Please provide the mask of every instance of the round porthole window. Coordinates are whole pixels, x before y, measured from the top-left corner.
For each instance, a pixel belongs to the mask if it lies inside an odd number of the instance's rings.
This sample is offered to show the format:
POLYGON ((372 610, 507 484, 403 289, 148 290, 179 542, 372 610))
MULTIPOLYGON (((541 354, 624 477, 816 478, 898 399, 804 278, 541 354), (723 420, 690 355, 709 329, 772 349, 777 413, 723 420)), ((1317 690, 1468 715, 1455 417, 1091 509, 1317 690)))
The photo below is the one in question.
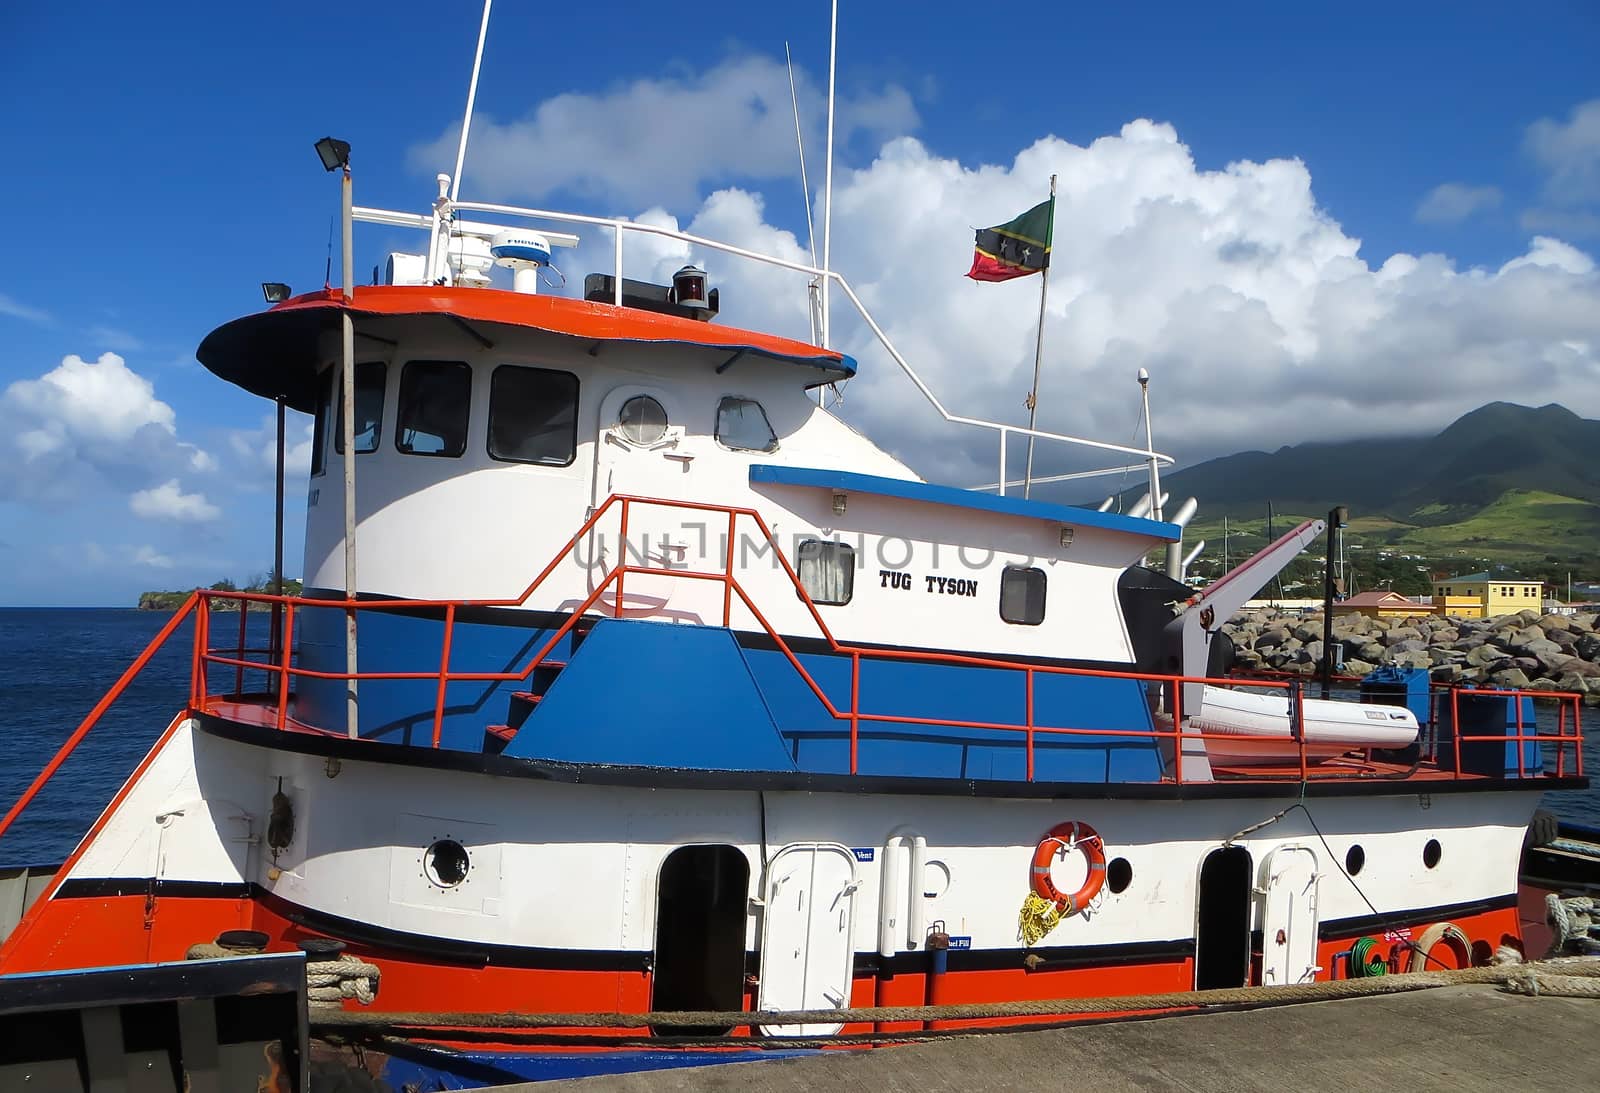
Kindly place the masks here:
POLYGON ((1358 844, 1354 844, 1348 849, 1345 860, 1346 873, 1352 877, 1360 873, 1365 863, 1365 853, 1363 847, 1358 844))
POLYGON ((641 395, 627 399, 618 414, 617 428, 624 439, 634 444, 648 445, 659 441, 665 434, 668 424, 666 413, 660 403, 652 397, 641 395))
POLYGON ((446 838, 435 841, 426 848, 423 854, 424 873, 430 882, 442 888, 452 888, 461 884, 466 878, 470 869, 470 858, 464 846, 456 840, 446 838))
POLYGON ((1114 859, 1107 865, 1106 882, 1112 894, 1119 894, 1127 889, 1133 879, 1133 869, 1127 859, 1119 857, 1114 859))
POLYGON ((1442 849, 1438 839, 1430 839, 1424 846, 1422 857, 1425 868, 1432 869, 1437 866, 1442 856, 1442 849))

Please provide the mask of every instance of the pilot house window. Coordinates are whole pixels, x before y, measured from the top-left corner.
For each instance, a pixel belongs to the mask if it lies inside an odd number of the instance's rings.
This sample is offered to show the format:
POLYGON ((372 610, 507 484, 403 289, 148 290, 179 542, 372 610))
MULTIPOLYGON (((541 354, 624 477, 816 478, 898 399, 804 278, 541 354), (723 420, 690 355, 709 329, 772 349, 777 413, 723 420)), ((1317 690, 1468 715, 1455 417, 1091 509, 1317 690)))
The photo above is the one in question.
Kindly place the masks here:
POLYGON ((730 449, 766 452, 776 451, 778 445, 777 438, 760 404, 753 400, 729 396, 722 398, 718 406, 715 437, 721 443, 730 449))
POLYGON ((424 360, 406 362, 401 375, 396 436, 397 450, 409 454, 458 457, 465 452, 471 392, 471 367, 463 362, 424 360))
MULTIPOLYGON (((386 380, 386 366, 384 362, 361 362, 356 364, 354 378, 355 393, 354 408, 354 448, 357 453, 369 453, 377 450, 380 440, 386 380)), ((332 422, 336 452, 342 454, 344 450, 343 423, 343 394, 341 389, 338 398, 338 410, 332 422)), ((339 374, 335 369, 336 383, 339 374)))
POLYGON ((1046 599, 1046 575, 1041 569, 1007 565, 1002 571, 1000 598, 1000 614, 1003 620, 1009 623, 1025 625, 1038 625, 1044 620, 1046 599))
POLYGON ((821 605, 846 605, 852 599, 856 552, 854 548, 842 542, 810 539, 801 541, 797 549, 797 575, 802 586, 813 603, 821 605))
POLYGON ((497 460, 558 466, 570 465, 575 456, 578 393, 578 379, 570 373, 522 366, 504 365, 494 369, 491 381, 488 426, 488 453, 497 460))

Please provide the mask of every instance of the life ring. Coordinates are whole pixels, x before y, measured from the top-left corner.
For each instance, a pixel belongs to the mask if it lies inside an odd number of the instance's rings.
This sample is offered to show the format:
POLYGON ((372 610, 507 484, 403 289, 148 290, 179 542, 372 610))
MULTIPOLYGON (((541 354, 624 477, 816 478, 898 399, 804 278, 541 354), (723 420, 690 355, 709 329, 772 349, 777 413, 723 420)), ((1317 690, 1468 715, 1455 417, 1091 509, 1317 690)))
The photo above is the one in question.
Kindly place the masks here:
POLYGON ((1428 927, 1413 944, 1408 971, 1415 972, 1430 970, 1441 970, 1446 967, 1465 968, 1471 966, 1471 942, 1465 932, 1451 922, 1441 922, 1428 927), (1432 950, 1442 942, 1447 944, 1456 956, 1456 964, 1447 965, 1431 956, 1432 950), (1430 961, 1435 966, 1430 969, 1430 961))
POLYGON ((1032 860, 1031 875, 1032 889, 1040 898, 1052 902, 1061 916, 1066 917, 1082 911, 1099 892, 1105 881, 1106 862, 1101 838, 1093 828, 1083 822, 1073 821, 1057 825, 1049 830, 1037 846, 1032 860), (1070 895, 1063 894, 1055 885, 1052 878, 1052 864, 1057 852, 1076 848, 1084 854, 1088 867, 1087 876, 1082 886, 1070 895))

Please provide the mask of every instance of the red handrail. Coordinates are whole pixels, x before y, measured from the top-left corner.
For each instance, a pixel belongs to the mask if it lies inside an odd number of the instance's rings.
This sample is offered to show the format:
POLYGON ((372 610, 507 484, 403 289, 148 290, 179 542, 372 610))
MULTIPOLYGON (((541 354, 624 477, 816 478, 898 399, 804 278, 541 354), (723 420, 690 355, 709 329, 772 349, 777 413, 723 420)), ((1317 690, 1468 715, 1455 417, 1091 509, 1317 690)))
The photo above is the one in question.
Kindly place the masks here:
MULTIPOLYGON (((723 625, 731 625, 732 601, 737 597, 834 720, 849 722, 851 773, 859 771, 859 738, 861 721, 1023 732, 1030 780, 1034 777, 1034 745, 1038 733, 1169 739, 1174 740, 1174 780, 1183 782, 1183 739, 1239 739, 1233 734, 1204 733, 1183 726, 1182 684, 1217 682, 1208 678, 1020 663, 995 657, 900 649, 863 648, 840 642, 832 633, 760 513, 753 509, 683 500, 610 495, 518 596, 511 599, 359 601, 353 609, 371 611, 412 608, 444 608, 445 623, 438 671, 345 673, 293 666, 286 654, 278 665, 230 658, 204 648, 197 656, 197 672, 203 689, 205 663, 233 665, 241 676, 246 667, 279 674, 278 726, 285 726, 288 686, 291 676, 332 680, 437 680, 432 744, 440 747, 447 685, 452 681, 505 682, 527 680, 614 583, 612 614, 620 618, 624 610, 623 581, 629 573, 716 582, 723 584, 723 625), (625 553, 521 670, 494 672, 451 672, 450 651, 458 608, 470 606, 522 606, 614 505, 619 507, 619 529, 625 540, 633 505, 722 513, 728 519, 728 540, 721 573, 706 573, 630 563, 625 553), (869 713, 860 708, 862 659, 867 658, 1004 669, 1023 673, 1026 713, 1024 725, 869 713), (851 658, 850 703, 840 710, 741 586, 733 571, 733 545, 738 519, 753 520, 831 651, 851 658), (1133 680, 1163 684, 1173 697, 1173 729, 1085 729, 1037 724, 1034 707, 1034 676, 1041 673, 1082 677, 1133 680)), ((1289 691, 1298 779, 1313 780, 1307 745, 1299 678, 1252 681, 1249 686, 1289 691)), ((312 599, 257 593, 227 593, 225 598, 287 604, 291 614, 295 607, 353 608, 349 599, 312 599)), ((1517 736, 1506 739, 1555 741, 1563 763, 1565 742, 1573 739, 1581 773, 1581 734, 1574 695, 1546 695, 1574 701, 1574 737, 1567 736, 1563 722, 1557 734, 1527 734, 1519 723, 1517 736)), ((200 592, 203 633, 207 600, 218 594, 200 592)))
POLYGON ((199 593, 192 593, 83 720, 0 821, 0 837, 6 831, 128 686, 139 674, 180 625, 196 607, 199 601, 199 593))

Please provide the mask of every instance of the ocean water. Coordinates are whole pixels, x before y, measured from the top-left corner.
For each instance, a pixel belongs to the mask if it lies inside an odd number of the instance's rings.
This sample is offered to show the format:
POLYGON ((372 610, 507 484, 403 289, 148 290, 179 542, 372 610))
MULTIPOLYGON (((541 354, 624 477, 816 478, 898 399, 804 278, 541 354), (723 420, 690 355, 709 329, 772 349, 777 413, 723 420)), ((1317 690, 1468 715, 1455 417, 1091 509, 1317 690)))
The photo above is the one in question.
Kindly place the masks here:
MULTIPOLYGON (((9 808, 63 742, 167 621, 168 614, 127 609, 58 609, 0 608, 0 815, 9 808)), ((137 678, 0 841, 0 865, 61 861, 103 808, 184 702, 189 682, 192 629, 187 621, 137 678)), ((1547 795, 1546 805, 1567 820, 1600 826, 1600 789, 1547 795)), ((1600 776, 1600 709, 1585 710, 1589 741, 1585 751, 1585 770, 1600 776)), ((237 615, 219 614, 213 620, 214 644, 231 643, 237 632, 237 615)), ((251 614, 249 642, 258 648, 266 642, 267 619, 264 612, 251 614)), ((1553 732, 1553 713, 1541 706, 1540 722, 1553 732)), ((213 690, 233 681, 213 676, 213 690)))

